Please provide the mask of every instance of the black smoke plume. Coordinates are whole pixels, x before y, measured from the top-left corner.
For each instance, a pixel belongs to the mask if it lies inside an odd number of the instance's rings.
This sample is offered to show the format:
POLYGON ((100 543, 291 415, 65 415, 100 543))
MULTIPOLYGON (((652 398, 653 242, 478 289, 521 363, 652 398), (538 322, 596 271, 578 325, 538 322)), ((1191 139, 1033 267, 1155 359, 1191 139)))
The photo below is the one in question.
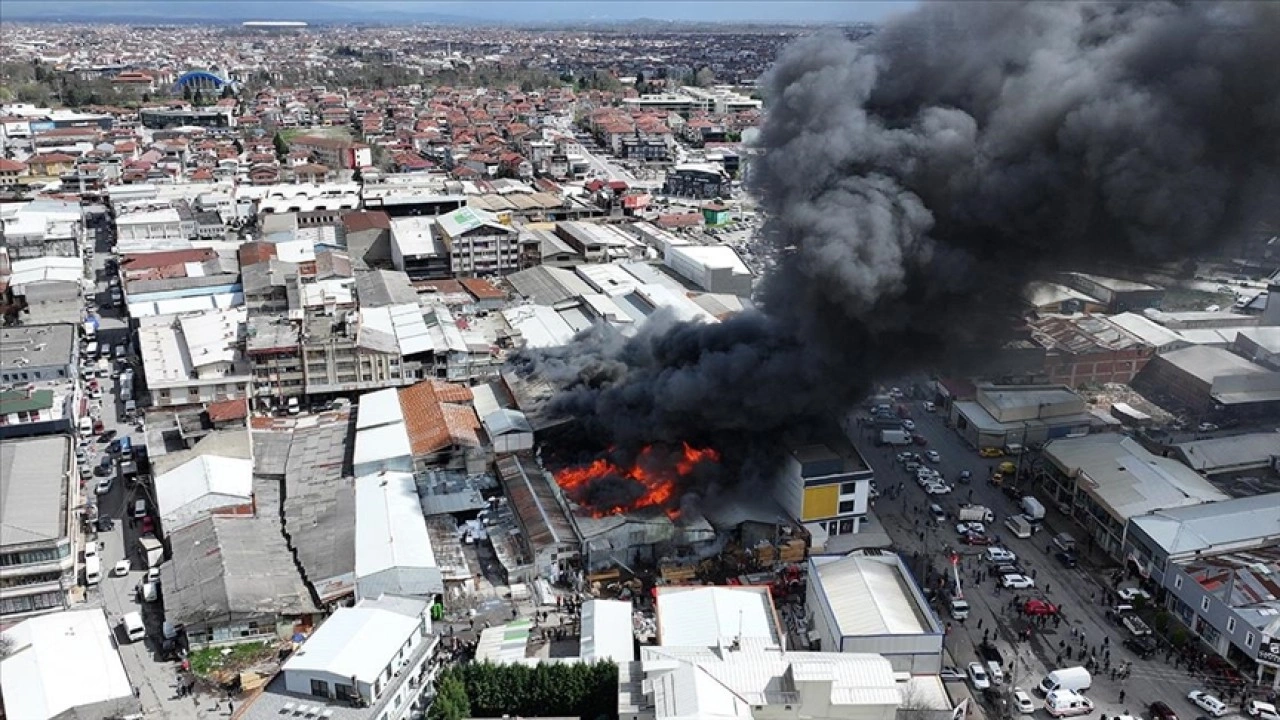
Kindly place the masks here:
POLYGON ((716 324, 653 322, 627 340, 603 327, 556 351, 523 354, 516 363, 561 385, 552 407, 581 419, 599 446, 689 441, 722 449, 768 448, 798 427, 839 416, 883 379, 926 368, 964 371, 981 367, 984 351, 998 346, 1020 314, 1018 292, 1028 280, 1098 262, 1166 262, 1195 255, 1261 218, 1274 221, 1280 207, 1280 3, 968 3, 927 4, 860 42, 829 34, 800 40, 783 52, 764 82, 766 112, 749 179, 766 212, 764 240, 779 257, 758 291, 759 310, 716 324))

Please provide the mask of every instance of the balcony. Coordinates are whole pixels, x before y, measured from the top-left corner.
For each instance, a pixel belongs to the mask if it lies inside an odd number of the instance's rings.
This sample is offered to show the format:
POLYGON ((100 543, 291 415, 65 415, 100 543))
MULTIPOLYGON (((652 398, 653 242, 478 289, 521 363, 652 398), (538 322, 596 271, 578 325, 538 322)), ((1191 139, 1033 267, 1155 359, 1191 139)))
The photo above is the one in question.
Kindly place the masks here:
MULTIPOLYGON (((439 643, 439 636, 431 635, 418 644, 412 653, 407 657, 400 670, 395 673, 389 683, 383 689, 379 699, 371 708, 368 717, 375 718, 381 717, 383 711, 390 708, 390 704, 402 687, 409 683, 408 687, 416 690, 418 685, 414 684, 419 673, 429 661, 428 656, 434 653, 435 649, 439 643)), ((405 700, 406 704, 411 703, 417 694, 410 694, 405 700)))

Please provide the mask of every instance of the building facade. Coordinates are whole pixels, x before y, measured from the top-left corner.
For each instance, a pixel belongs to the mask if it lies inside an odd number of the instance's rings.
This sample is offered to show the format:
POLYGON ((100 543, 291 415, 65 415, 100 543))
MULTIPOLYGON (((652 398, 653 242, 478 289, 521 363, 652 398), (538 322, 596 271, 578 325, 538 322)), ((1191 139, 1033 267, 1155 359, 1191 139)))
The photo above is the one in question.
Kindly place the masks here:
POLYGON ((10 500, 0 504, 0 592, 0 622, 6 623, 23 617, 70 608, 71 592, 77 587, 77 547, 80 523, 77 486, 69 481, 75 469, 70 435, 57 435, 31 439, 6 440, 0 444, 0 496, 10 500), (24 498, 21 504, 10 501, 18 497, 24 498))

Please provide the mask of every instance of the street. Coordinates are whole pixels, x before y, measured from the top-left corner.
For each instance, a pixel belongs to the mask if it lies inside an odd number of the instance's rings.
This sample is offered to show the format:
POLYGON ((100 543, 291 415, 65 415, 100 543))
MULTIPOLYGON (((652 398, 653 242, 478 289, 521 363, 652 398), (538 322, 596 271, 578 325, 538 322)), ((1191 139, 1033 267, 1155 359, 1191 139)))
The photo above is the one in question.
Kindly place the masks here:
MULTIPOLYGON (((988 636, 1005 658, 1006 688, 1021 687, 1029 692, 1052 669, 1085 664, 1074 655, 1080 651, 1102 663, 1109 649, 1112 669, 1132 661, 1129 678, 1113 680, 1106 671, 1094 671, 1092 688, 1085 693, 1103 716, 1146 714, 1149 704, 1160 699, 1190 719, 1205 714, 1185 698, 1192 689, 1207 689, 1201 677, 1165 663, 1163 650, 1143 661, 1122 646, 1128 631, 1106 619, 1106 587, 1099 579, 1115 571, 1114 567, 1090 568, 1082 552, 1081 566, 1067 570, 1048 551, 1049 539, 1062 530, 1081 536, 1066 519, 1051 510, 1042 531, 1026 539, 1016 539, 1003 524, 1008 515, 1021 513, 1015 502, 986 481, 995 465, 1009 458, 983 459, 948 426, 941 407, 936 413, 924 412, 921 400, 907 400, 918 433, 927 437, 929 446, 909 448, 921 453, 928 448, 940 452, 940 462, 927 464, 940 470, 948 483, 955 483, 962 469, 972 471, 971 484, 956 484, 952 494, 928 496, 894 458, 904 448, 875 446, 871 432, 863 428, 853 440, 874 470, 881 493, 901 483, 903 492, 896 498, 880 497, 874 505, 896 547, 907 556, 921 552, 937 573, 946 572, 946 586, 954 584, 945 547, 952 547, 960 557, 958 570, 964 595, 972 610, 964 622, 953 621, 944 609, 937 609, 941 621, 950 628, 945 644, 961 671, 969 662, 978 661, 977 646, 988 636), (997 589, 994 579, 975 584, 976 573, 989 567, 982 557, 985 547, 962 545, 955 529, 955 514, 965 502, 989 507, 997 517, 987 530, 1000 538, 999 545, 1013 551, 1027 574, 1034 577, 1036 588, 1022 591, 997 589), (1060 607, 1063 618, 1061 625, 1032 623, 1011 606, 1015 595, 1021 599, 1042 598, 1060 607), (928 521, 926 507, 936 501, 953 519, 937 525, 928 521), (1058 659, 1065 645, 1073 659, 1058 659), (1030 640, 1020 637, 1029 628, 1030 640)), ((936 588, 939 579, 917 575, 918 580, 936 588)), ((921 564, 911 563, 918 574, 921 564)), ((1039 706, 1036 714, 1048 715, 1039 706)))
MULTIPOLYGON (((146 562, 137 551, 138 530, 130 520, 133 504, 143 490, 119 477, 117 462, 111 470, 118 475, 109 492, 96 497, 99 517, 111 517, 114 521, 113 529, 95 534, 101 547, 103 574, 100 584, 87 590, 86 607, 104 607, 117 641, 129 680, 138 691, 145 717, 161 717, 183 720, 210 718, 227 714, 213 712, 207 698, 177 698, 176 664, 160 660, 159 641, 162 637, 163 610, 161 602, 141 603, 137 597, 136 588, 145 576, 146 562), (118 627, 122 616, 136 610, 142 614, 148 630, 147 640, 130 643, 118 627), (110 571, 122 558, 132 561, 128 575, 116 576, 110 571)), ((106 264, 111 255, 110 227, 95 223, 87 230, 94 239, 94 255, 90 263, 93 272, 99 321, 97 336, 103 357, 111 357, 115 346, 124 343, 132 349, 131 335, 124 307, 112 307, 106 264)), ((134 425, 124 419, 124 409, 118 395, 117 374, 99 380, 104 393, 97 403, 99 416, 106 431, 116 431, 118 437, 132 437, 136 445, 145 441, 134 425)), ((89 439, 87 463, 96 467, 108 446, 95 437, 89 439)), ((95 478, 82 484, 82 490, 93 503, 95 478)), ((153 498, 147 497, 149 511, 155 512, 153 498)), ((128 359, 136 365, 132 351, 128 359)))

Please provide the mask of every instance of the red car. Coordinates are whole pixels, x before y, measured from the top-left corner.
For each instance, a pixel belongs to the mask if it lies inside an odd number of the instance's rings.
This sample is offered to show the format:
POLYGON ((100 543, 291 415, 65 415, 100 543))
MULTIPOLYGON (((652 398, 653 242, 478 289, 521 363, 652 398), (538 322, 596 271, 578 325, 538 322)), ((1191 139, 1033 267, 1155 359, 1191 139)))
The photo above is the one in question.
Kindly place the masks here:
POLYGON ((995 542, 990 536, 973 533, 969 533, 963 538, 963 542, 969 545, 975 545, 986 546, 991 545, 995 542))
POLYGON ((913 442, 917 445, 924 446, 928 444, 928 440, 924 435, 916 434, 912 436, 913 442))
POLYGON ((1034 599, 1030 599, 1025 603, 1024 608, 1025 613, 1029 615, 1044 615, 1051 616, 1058 614, 1058 607, 1044 600, 1034 599))
POLYGON ((140 534, 146 535, 154 533, 154 522, 152 516, 148 515, 142 518, 140 534))

